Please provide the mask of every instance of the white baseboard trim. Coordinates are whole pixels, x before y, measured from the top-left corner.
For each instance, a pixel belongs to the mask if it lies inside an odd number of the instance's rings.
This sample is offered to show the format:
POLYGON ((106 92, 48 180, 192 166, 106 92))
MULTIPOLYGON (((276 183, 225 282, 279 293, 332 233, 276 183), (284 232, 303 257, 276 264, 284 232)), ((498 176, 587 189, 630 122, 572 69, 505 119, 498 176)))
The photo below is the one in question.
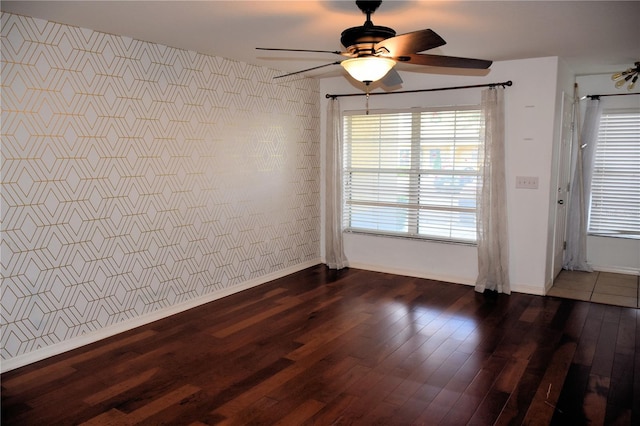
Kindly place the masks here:
POLYGON ((428 279, 458 284, 471 285, 471 286, 475 285, 475 280, 463 277, 447 276, 432 274, 426 271, 420 271, 386 267, 378 265, 372 265, 370 264, 349 262, 349 266, 356 269, 360 269, 397 275, 408 276, 418 278, 428 279))
POLYGON ((621 267, 604 266, 598 265, 592 265, 593 271, 604 272, 615 273, 629 275, 633 275, 637 276, 640 275, 640 270, 631 268, 621 267))
POLYGON ((544 296, 546 293, 546 288, 535 286, 512 283, 511 286, 511 291, 514 292, 533 295, 544 296))
MULTIPOLYGON (((448 276, 434 274, 424 271, 419 271, 385 267, 377 265, 373 265, 361 263, 357 263, 350 262, 349 266, 353 268, 398 275, 407 276, 451 283, 471 286, 475 286, 475 278, 471 279, 464 277, 448 276)), ((528 285, 517 284, 511 283, 511 291, 514 292, 544 296, 544 289, 539 287, 528 285)))
POLYGON ((315 259, 253 279, 227 289, 208 294, 156 311, 80 336, 62 342, 2 361, 0 368, 2 373, 87 345, 112 336, 193 308, 239 292, 303 270, 321 263, 320 259, 315 259))

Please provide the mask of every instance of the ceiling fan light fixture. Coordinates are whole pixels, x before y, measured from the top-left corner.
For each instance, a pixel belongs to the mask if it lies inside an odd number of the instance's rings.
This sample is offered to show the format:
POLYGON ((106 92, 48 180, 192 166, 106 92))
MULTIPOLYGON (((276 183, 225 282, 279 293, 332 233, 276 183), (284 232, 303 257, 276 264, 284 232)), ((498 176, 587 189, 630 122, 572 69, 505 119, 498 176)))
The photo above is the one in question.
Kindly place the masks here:
POLYGON ((637 80, 640 73, 640 60, 639 62, 635 62, 634 66, 624 71, 613 74, 611 78, 615 81, 615 88, 622 88, 628 81, 629 83, 627 89, 630 91, 634 89, 637 80))
POLYGON ((345 60, 340 63, 343 67, 353 78, 366 84, 372 83, 381 79, 395 66, 396 62, 389 58, 373 56, 364 56, 345 60))

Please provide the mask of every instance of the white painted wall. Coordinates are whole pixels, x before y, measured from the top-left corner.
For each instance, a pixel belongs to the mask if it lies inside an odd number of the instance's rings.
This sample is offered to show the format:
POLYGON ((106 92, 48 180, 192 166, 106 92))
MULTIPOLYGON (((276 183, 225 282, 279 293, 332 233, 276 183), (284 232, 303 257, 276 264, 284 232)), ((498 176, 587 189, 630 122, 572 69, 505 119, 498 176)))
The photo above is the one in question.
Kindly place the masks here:
MULTIPOLYGON (((544 295, 548 261, 549 207, 558 84, 557 80, 559 61, 557 57, 495 62, 487 75, 447 75, 401 72, 404 83, 401 90, 421 89, 480 84, 513 80, 513 86, 505 90, 507 204, 509 212, 510 256, 510 275, 513 291, 544 295), (516 176, 539 176, 539 189, 515 189, 516 176)), ((411 240, 407 239, 345 234, 345 250, 351 266, 473 285, 477 274, 477 249, 471 246, 411 240)), ((463 90, 380 96, 370 96, 369 109, 465 104, 479 104, 481 88, 463 90)), ((361 93, 363 88, 343 78, 321 80, 322 110, 321 142, 324 148, 326 133, 326 93, 361 93)), ((362 110, 365 106, 365 97, 340 97, 341 110, 362 110)))
MULTIPOLYGON (((595 270, 636 275, 640 275, 640 240, 592 236, 587 237, 587 259, 595 270)), ((597 75, 580 76, 576 78, 580 96, 596 94, 630 93, 625 89, 616 89, 609 73, 597 75)), ((640 95, 636 96, 624 96, 602 97, 603 108, 622 108, 635 107, 640 108, 640 95)), ((583 101, 580 106, 583 118, 585 106, 583 101)), ((636 86, 634 93, 640 93, 640 87, 636 86)))

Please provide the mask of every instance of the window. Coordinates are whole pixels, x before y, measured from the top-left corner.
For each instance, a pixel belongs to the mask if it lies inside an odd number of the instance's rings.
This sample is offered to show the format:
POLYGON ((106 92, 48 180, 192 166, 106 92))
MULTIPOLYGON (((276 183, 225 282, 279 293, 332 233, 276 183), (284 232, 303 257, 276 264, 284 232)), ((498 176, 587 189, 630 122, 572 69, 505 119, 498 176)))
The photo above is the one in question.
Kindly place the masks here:
POLYGON ((609 110, 602 113, 597 143, 595 151, 594 170, 592 179, 590 212, 589 217, 589 234, 634 238, 640 238, 640 111, 634 110, 609 110))
POLYGON ((346 113, 344 117, 344 227, 348 231, 465 242, 476 242, 476 215, 475 211, 481 146, 480 137, 482 114, 478 106, 388 112, 365 115, 346 113))

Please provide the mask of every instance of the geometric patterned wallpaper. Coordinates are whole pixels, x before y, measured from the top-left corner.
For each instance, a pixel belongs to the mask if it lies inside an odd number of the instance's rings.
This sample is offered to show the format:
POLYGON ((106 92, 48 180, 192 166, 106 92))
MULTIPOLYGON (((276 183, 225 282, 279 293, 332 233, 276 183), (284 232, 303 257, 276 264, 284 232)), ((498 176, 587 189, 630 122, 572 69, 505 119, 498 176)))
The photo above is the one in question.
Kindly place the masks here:
POLYGON ((0 271, 2 279, 1 358, 7 360, 205 295, 230 289, 252 279, 320 259, 320 140, 319 83, 314 79, 273 80, 274 70, 170 47, 12 14, 1 14, 2 82, 1 214, 0 271))

